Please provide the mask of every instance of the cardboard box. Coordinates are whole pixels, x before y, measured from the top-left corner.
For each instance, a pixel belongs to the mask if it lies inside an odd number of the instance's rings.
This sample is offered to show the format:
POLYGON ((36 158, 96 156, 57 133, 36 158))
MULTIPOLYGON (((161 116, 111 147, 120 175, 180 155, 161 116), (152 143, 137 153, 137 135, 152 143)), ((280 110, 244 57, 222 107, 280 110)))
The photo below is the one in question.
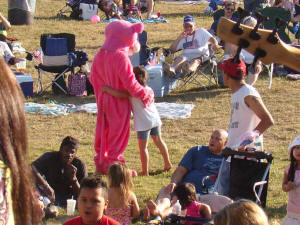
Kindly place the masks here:
POLYGON ((31 75, 27 74, 19 74, 21 75, 16 75, 16 78, 22 89, 24 96, 33 96, 33 79, 31 75))
POLYGON ((146 66, 147 72, 148 70, 149 78, 147 82, 147 85, 153 89, 155 97, 162 97, 166 95, 172 91, 177 85, 176 79, 175 78, 171 78, 165 75, 163 71, 162 66, 161 64, 158 64, 154 66, 146 66))

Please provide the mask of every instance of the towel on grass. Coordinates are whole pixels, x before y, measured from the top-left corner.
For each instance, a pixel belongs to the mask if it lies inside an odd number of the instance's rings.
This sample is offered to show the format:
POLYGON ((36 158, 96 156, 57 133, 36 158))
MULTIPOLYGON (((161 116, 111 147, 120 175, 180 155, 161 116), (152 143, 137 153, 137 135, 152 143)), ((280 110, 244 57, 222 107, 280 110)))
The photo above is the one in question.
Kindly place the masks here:
MULTIPOLYGON (((90 113, 97 114, 97 107, 96 103, 91 103, 85 104, 78 106, 71 104, 56 104, 52 102, 48 104, 42 104, 30 102, 25 103, 25 110, 27 113, 34 114, 57 115, 66 115, 72 112, 80 112, 78 111, 90 113)), ((162 102, 160 103, 155 103, 158 111, 161 118, 172 119, 179 119, 188 118, 191 116, 191 112, 194 107, 194 104, 182 104, 174 103, 162 102)))
MULTIPOLYGON (((163 18, 153 18, 145 20, 142 20, 142 21, 138 19, 133 18, 129 18, 125 20, 132 23, 142 23, 140 22, 145 23, 168 23, 168 20, 167 20, 163 18)), ((102 21, 100 22, 107 23, 118 20, 119 19, 113 18, 109 19, 100 20, 102 21)))

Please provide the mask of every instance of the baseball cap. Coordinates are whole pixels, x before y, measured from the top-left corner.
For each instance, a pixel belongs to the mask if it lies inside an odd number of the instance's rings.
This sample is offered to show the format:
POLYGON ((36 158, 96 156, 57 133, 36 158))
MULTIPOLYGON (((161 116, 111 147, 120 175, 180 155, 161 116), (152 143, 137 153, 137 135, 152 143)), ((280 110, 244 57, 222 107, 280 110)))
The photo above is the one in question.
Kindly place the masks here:
POLYGON ((236 64, 233 59, 234 58, 230 58, 226 60, 221 64, 220 64, 218 68, 223 71, 229 75, 233 77, 240 78, 241 78, 245 77, 246 73, 246 66, 244 62, 240 59, 239 60, 236 64))
POLYGON ((298 145, 300 145, 300 135, 298 136, 297 136, 289 146, 288 149, 288 154, 290 155, 292 148, 298 145))
POLYGON ((184 24, 189 23, 194 23, 195 21, 193 16, 192 15, 188 15, 184 17, 184 24))

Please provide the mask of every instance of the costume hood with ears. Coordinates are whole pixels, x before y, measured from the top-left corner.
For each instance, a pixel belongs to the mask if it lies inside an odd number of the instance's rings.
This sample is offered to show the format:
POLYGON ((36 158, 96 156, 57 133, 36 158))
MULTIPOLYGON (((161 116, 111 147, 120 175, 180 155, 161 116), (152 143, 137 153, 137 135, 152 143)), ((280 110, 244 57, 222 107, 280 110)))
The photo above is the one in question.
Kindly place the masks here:
POLYGON ((105 29, 105 35, 106 39, 104 44, 101 49, 106 50, 114 51, 119 50, 127 50, 130 48, 128 47, 133 47, 138 40, 138 34, 142 32, 144 27, 142 23, 139 23, 133 24, 129 22, 122 20, 117 20, 119 21, 114 21, 108 24, 105 29))

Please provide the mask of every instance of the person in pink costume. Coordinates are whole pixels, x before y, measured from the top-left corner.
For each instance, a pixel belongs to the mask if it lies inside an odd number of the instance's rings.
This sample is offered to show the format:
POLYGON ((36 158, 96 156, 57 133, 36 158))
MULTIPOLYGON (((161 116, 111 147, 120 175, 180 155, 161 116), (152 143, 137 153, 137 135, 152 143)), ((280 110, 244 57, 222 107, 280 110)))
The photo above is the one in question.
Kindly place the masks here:
POLYGON ((94 160, 96 167, 96 171, 102 174, 106 174, 110 165, 117 161, 124 163, 126 162, 122 154, 127 146, 130 133, 130 126, 131 106, 129 98, 117 98, 107 93, 101 91, 103 86, 108 86, 120 91, 128 91, 131 96, 141 99, 146 107, 154 101, 154 94, 138 83, 133 72, 133 68, 128 56, 134 52, 138 52, 140 47, 138 40, 138 34, 143 31, 143 23, 132 24, 126 21, 119 20, 109 23, 105 29, 105 40, 104 44, 96 55, 92 64, 90 81, 94 88, 95 95, 98 111, 94 146, 96 153, 94 160))

